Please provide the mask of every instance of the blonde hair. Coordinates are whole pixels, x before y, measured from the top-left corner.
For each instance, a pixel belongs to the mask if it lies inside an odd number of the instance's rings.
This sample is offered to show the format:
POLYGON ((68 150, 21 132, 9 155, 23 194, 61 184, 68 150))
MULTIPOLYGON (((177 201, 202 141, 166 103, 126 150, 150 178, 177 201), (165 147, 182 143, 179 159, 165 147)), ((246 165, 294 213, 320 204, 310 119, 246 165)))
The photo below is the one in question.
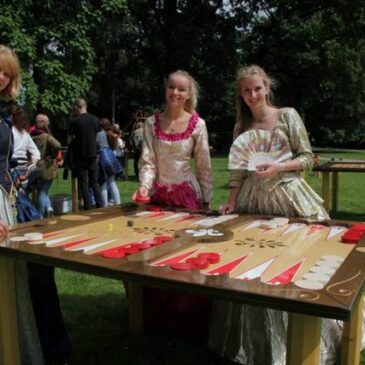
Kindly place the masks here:
POLYGON ((18 94, 20 87, 20 68, 18 58, 14 51, 4 45, 0 45, 0 70, 6 73, 10 76, 10 80, 8 86, 4 90, 0 91, 0 98, 8 98, 15 99, 18 94))
POLYGON ((199 90, 199 86, 197 82, 195 80, 187 71, 181 70, 177 70, 169 74, 168 79, 166 83, 166 86, 170 78, 174 75, 179 75, 184 77, 188 79, 189 83, 189 91, 190 95, 189 99, 185 102, 184 109, 186 111, 192 114, 196 111, 197 106, 198 102, 199 90))
POLYGON ((252 114, 250 108, 246 104, 242 98, 241 93, 241 81, 247 78, 252 76, 256 76, 261 77, 265 86, 269 88, 269 92, 266 96, 266 102, 268 106, 273 106, 273 96, 272 89, 275 87, 276 83, 260 66, 256 65, 252 65, 243 67, 238 70, 236 80, 236 93, 235 97, 236 117, 236 122, 234 127, 233 136, 234 139, 249 128, 252 122, 252 114))

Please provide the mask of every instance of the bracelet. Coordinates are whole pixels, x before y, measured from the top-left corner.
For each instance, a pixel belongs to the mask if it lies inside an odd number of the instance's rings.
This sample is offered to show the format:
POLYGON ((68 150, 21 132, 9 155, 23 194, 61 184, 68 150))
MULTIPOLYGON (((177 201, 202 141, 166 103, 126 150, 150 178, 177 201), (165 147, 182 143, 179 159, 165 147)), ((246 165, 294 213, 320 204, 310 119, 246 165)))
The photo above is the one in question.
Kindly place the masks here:
POLYGON ((279 163, 279 172, 281 172, 285 171, 285 163, 283 162, 281 163, 279 163))
POLYGON ((146 184, 141 184, 140 187, 143 187, 147 189, 148 192, 150 189, 146 184))

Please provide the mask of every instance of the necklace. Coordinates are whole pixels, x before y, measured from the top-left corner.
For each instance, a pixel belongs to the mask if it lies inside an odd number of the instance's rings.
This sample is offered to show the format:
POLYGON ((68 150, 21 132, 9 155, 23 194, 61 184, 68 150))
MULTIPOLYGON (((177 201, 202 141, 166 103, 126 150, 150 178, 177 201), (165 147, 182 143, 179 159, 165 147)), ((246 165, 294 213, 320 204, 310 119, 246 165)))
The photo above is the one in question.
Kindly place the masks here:
POLYGON ((173 119, 168 118, 165 114, 164 119, 164 123, 166 127, 165 130, 166 133, 175 133, 180 132, 183 130, 185 130, 186 126, 185 127, 186 122, 184 119, 184 115, 179 116, 173 119))

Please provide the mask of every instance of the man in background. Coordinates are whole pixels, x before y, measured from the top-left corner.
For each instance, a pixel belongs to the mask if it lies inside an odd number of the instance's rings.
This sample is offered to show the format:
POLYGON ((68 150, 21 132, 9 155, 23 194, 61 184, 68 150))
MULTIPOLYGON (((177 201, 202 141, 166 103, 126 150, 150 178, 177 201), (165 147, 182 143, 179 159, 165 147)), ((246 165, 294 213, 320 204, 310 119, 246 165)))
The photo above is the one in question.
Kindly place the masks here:
POLYGON ((100 187, 97 178, 97 158, 96 135, 100 129, 99 124, 99 119, 95 116, 87 112, 87 105, 85 99, 79 98, 75 100, 73 108, 73 117, 70 122, 70 130, 69 135, 71 142, 69 145, 70 151, 73 157, 73 175, 78 178, 79 186, 84 204, 84 209, 88 209, 93 208, 91 191, 95 200, 96 207, 102 207, 103 204, 100 187))

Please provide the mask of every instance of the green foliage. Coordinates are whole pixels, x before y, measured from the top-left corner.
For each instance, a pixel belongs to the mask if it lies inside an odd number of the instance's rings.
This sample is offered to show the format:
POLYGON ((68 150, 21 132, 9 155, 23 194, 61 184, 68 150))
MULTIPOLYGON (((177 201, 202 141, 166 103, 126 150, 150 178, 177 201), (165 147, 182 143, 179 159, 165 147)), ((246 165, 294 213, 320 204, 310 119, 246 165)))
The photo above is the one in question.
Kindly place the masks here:
MULTIPOLYGON (((0 19, 0 42, 8 44, 16 50, 22 62, 24 87, 20 100, 31 112, 44 111, 51 113, 51 119, 64 119, 74 98, 80 95, 87 96, 95 114, 117 120, 126 130, 131 115, 139 108, 152 111, 163 107, 163 85, 168 74, 175 69, 185 69, 193 75, 201 86, 201 96, 198 111, 208 123, 209 132, 223 135, 232 131, 234 120, 234 94, 233 85, 236 69, 243 64, 257 63, 265 68, 278 82, 276 93, 276 105, 295 107, 302 115, 314 141, 322 145, 345 144, 365 145, 365 40, 365 3, 361 0, 347 2, 340 0, 257 0, 246 2, 234 0, 223 1, 99 0, 46 0, 21 0, 14 2, 2 1, 0 19)), ((225 149, 224 138, 218 147, 225 149)))

